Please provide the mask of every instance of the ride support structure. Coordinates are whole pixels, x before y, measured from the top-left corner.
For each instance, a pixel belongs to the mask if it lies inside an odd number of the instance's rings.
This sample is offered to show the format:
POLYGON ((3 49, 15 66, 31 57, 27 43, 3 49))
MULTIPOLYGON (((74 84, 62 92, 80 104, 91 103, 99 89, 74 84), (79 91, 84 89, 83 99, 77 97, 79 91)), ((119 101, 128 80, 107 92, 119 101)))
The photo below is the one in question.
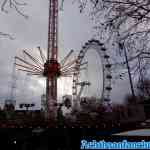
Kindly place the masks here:
POLYGON ((58 62, 58 0, 49 0, 49 14, 48 31, 48 42, 47 55, 47 59, 45 64, 44 65, 44 71, 43 75, 47 78, 46 81, 46 96, 48 108, 48 118, 55 118, 56 116, 56 112, 55 103, 57 103, 57 78, 60 74, 60 65, 58 62))

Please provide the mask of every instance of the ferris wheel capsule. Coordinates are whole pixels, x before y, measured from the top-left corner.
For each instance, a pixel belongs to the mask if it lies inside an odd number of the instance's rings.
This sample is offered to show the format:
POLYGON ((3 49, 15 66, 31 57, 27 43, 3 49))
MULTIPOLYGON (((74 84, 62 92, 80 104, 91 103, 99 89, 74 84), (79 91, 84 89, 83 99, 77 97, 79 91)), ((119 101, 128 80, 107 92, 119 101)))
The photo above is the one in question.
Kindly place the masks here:
POLYGON ((110 56, 108 55, 104 55, 105 60, 106 59, 110 58, 110 56))
POLYGON ((106 48, 104 47, 101 48, 102 51, 106 51, 106 48))

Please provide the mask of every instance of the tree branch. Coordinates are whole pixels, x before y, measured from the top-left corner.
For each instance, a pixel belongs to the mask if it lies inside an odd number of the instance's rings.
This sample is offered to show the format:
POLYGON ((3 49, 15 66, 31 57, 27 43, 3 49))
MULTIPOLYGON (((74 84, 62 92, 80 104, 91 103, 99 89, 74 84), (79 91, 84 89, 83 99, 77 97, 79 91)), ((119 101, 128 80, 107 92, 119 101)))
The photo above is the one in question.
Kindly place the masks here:
POLYGON ((10 38, 8 39, 14 40, 15 38, 11 35, 6 33, 0 32, 0 39, 1 37, 10 38))
POLYGON ((20 10, 20 7, 23 6, 27 5, 27 3, 21 3, 15 0, 3 0, 3 2, 1 6, 1 11, 6 12, 4 13, 8 13, 8 9, 7 11, 6 7, 8 4, 10 8, 15 9, 15 10, 18 14, 22 16, 26 19, 28 18, 28 16, 24 14, 25 13, 20 10))

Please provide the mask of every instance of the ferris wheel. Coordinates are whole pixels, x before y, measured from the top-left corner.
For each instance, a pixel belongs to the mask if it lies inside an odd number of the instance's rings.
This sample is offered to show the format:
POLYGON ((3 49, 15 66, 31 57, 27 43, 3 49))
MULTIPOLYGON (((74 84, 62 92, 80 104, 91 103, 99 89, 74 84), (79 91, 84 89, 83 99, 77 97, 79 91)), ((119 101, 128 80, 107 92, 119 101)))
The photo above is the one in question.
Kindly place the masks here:
MULTIPOLYGON (((110 101, 110 94, 112 89, 111 84, 112 77, 111 72, 111 68, 110 57, 107 53, 107 49, 105 48, 104 44, 97 40, 93 39, 91 40, 90 40, 83 46, 78 55, 76 63, 76 70, 73 75, 73 84, 72 89, 73 101, 73 105, 79 106, 80 97, 84 90, 91 87, 93 83, 93 86, 90 91, 88 91, 87 90, 88 95, 87 93, 88 97, 91 90, 92 90, 96 91, 101 103, 108 104, 110 101), (90 71, 92 75, 91 76, 94 74, 98 74, 95 78, 93 77, 93 80, 95 80, 95 83, 93 82, 92 84, 92 79, 90 80, 88 75, 87 68, 95 68, 97 67, 97 71, 92 70, 90 71), (89 63, 88 57, 86 60, 86 58, 89 54, 90 56, 90 57, 94 54, 94 52, 97 57, 92 59, 92 62, 96 62, 98 60, 96 60, 97 58, 100 63, 93 64, 89 67, 88 67, 89 63), (84 69, 85 71, 86 69, 84 77, 83 77, 82 73, 84 69), (99 79, 100 81, 97 80, 99 79), (97 88, 96 86, 97 83, 97 88)), ((91 96, 93 96, 92 94, 91 92, 91 96)))

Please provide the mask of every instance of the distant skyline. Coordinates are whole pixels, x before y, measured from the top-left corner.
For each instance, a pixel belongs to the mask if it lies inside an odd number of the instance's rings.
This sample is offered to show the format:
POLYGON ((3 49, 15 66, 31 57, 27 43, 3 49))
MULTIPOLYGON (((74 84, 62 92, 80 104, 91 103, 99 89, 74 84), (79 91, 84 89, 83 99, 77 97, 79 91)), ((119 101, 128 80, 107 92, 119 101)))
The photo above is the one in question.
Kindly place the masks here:
MULTIPOLYGON (((11 40, 4 38, 0 38, 0 47, 1 51, 0 60, 0 66, 1 70, 0 75, 0 97, 2 101, 10 96, 8 91, 10 84, 9 82, 11 79, 12 68, 15 56, 21 56, 22 49, 27 49, 31 50, 36 48, 38 46, 46 50, 47 46, 48 16, 48 0, 43 1, 39 0, 30 0, 27 5, 24 9, 25 14, 29 14, 29 18, 27 20, 25 19, 14 11, 9 9, 9 13, 7 14, 1 12, 0 17, 1 27, 1 31, 11 34, 16 39, 11 40)), ((79 11, 78 4, 76 3, 72 4, 72 1, 66 0, 64 4, 64 10, 59 12, 59 55, 61 60, 71 49, 75 49, 76 56, 86 41, 90 40, 94 35, 92 27, 93 25, 87 13, 80 14, 79 11)), ((31 77, 26 84, 27 85, 23 84, 25 77, 24 73, 19 73, 18 78, 18 82, 17 95, 16 99, 17 103, 24 102, 31 102, 31 101, 36 103, 36 108, 40 108, 40 101, 41 95, 44 91, 44 86, 41 79, 31 77)), ((130 88, 127 79, 114 86, 112 92, 111 98, 113 102, 119 102, 123 100, 125 94, 129 92, 130 88)))

